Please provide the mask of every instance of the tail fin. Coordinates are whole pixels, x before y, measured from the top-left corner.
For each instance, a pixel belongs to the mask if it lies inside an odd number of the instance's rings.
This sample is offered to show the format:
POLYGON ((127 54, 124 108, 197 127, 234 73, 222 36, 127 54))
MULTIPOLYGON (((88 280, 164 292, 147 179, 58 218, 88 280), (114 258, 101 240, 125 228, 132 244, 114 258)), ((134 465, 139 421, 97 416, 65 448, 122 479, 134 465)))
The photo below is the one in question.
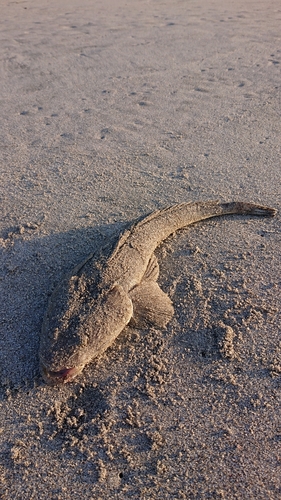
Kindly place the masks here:
POLYGON ((225 213, 247 214, 251 215, 272 217, 276 215, 277 211, 276 209, 259 205, 253 203, 239 202, 232 202, 230 203, 222 203, 221 205, 225 213))

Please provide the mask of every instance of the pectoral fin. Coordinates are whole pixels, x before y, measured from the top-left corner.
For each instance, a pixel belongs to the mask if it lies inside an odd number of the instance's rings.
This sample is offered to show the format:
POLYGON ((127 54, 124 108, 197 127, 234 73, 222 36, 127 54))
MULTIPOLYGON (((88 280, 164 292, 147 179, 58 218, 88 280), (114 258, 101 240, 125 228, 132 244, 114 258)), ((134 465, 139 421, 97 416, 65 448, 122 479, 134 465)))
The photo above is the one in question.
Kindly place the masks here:
POLYGON ((135 327, 142 328, 152 326, 161 327, 163 328, 172 318, 174 311, 172 303, 168 295, 163 292, 155 281, 146 281, 143 282, 132 290, 129 295, 133 304, 133 315, 130 324, 135 327))

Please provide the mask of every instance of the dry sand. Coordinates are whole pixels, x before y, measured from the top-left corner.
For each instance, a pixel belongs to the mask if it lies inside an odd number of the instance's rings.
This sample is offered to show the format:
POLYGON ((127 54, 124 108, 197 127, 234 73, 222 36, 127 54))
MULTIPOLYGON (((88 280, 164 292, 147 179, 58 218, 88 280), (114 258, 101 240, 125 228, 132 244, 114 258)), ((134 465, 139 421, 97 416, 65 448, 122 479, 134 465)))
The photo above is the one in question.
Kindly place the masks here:
POLYGON ((1 499, 182 499, 279 499, 281 495, 280 474, 280 281, 280 214, 274 219, 227 217, 198 224, 168 240, 158 250, 162 285, 174 301, 176 315, 165 331, 126 329, 104 356, 88 366, 75 382, 58 389, 45 386, 38 371, 39 331, 49 295, 62 274, 120 230, 125 222, 165 205, 183 201, 214 199, 256 201, 280 209, 281 65, 281 1, 155 0, 67 0, 0 1, 1 107, 1 250, 0 445, 1 499))

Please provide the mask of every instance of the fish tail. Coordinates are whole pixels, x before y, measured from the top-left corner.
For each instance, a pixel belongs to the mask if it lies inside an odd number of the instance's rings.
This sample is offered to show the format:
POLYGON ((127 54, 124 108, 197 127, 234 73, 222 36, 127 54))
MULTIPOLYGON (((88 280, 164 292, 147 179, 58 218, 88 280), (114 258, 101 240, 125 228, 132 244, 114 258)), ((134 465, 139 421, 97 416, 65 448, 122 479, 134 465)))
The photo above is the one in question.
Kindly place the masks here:
POLYGON ((202 201, 200 202, 185 202, 162 209, 152 213, 136 224, 132 232, 137 237, 138 245, 142 239, 144 247, 155 248, 162 241, 174 232, 191 224, 210 218, 230 214, 250 215, 261 216, 274 216, 277 211, 273 208, 267 207, 252 203, 242 202, 235 202, 223 203, 219 201, 202 201))
POLYGON ((240 202, 232 202, 228 203, 222 203, 220 204, 222 208, 222 213, 229 214, 233 213, 234 214, 264 216, 272 217, 276 215, 277 210, 273 208, 255 204, 254 203, 240 202))

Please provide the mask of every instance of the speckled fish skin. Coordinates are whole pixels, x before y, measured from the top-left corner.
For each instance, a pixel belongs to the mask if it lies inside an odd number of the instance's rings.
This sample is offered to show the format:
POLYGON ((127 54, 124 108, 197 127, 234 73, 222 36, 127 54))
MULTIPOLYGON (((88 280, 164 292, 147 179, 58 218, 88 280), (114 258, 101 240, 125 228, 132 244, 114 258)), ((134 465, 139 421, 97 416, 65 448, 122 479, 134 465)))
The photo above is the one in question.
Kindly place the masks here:
POLYGON ((235 214, 265 216, 275 216, 276 210, 271 208, 244 202, 221 203, 217 201, 182 203, 154 212, 135 224, 121 235, 115 248, 106 258, 102 256, 97 259, 91 255, 64 277, 51 295, 42 326, 40 345, 40 365, 43 378, 48 384, 55 385, 70 381, 82 371, 84 366, 107 349, 129 322, 138 327, 153 325, 164 328, 173 315, 173 307, 170 299, 160 288, 157 283, 159 268, 154 252, 157 246, 171 234, 180 229, 196 222, 212 217, 229 214, 235 214))

